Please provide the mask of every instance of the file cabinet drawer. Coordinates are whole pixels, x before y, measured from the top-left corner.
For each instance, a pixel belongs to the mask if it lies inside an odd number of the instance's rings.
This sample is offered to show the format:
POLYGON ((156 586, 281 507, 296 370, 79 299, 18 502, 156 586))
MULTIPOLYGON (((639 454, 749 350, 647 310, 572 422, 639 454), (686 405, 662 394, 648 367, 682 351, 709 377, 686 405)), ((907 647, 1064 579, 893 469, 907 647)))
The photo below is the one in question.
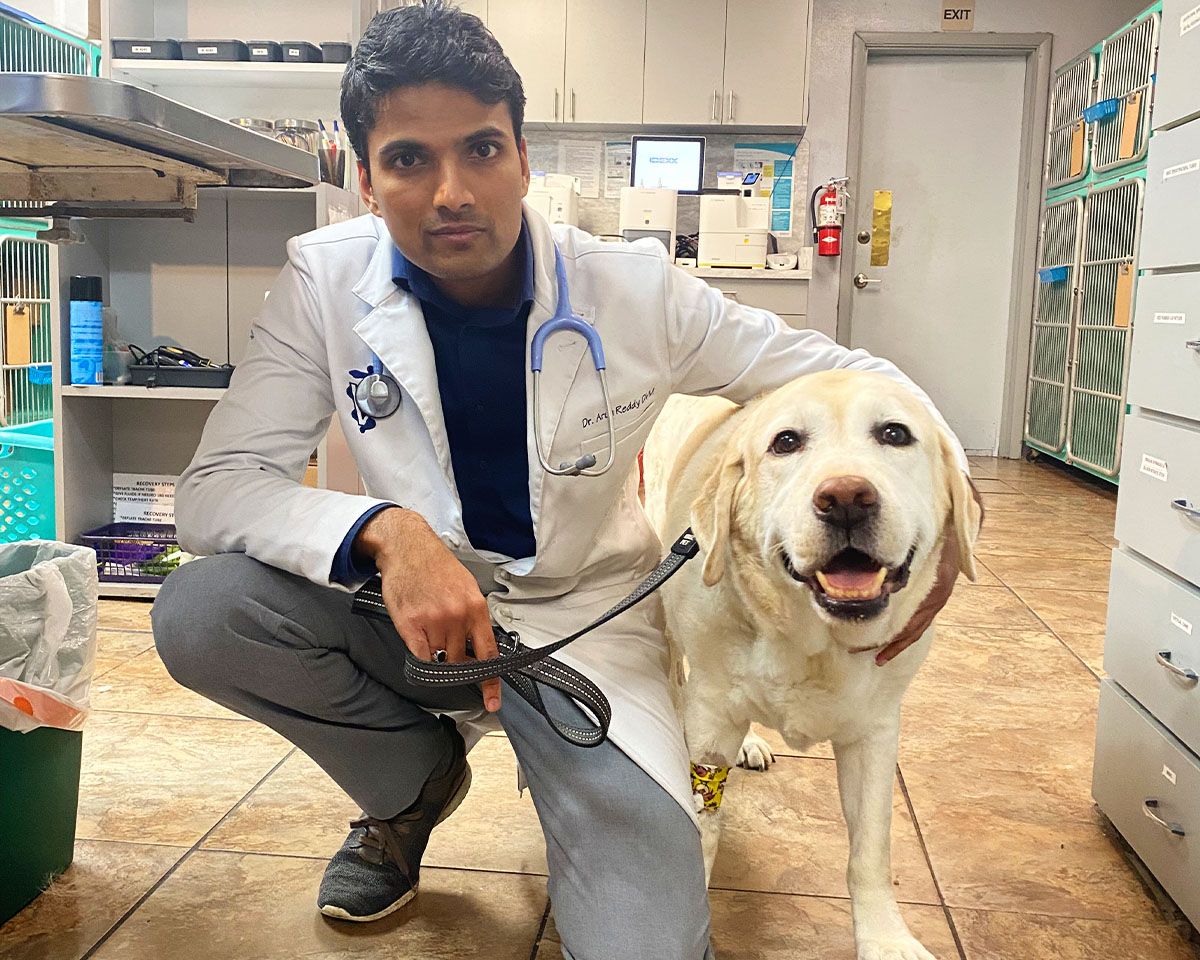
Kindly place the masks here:
POLYGON ((1195 225, 1200 212, 1200 123, 1190 123, 1155 135, 1149 146, 1146 195, 1139 265, 1141 269, 1195 265, 1200 264, 1200 232, 1195 225))
POLYGON ((1178 416, 1200 421, 1200 271, 1192 273, 1148 275, 1139 278, 1128 397, 1131 403, 1178 416))
POLYGON ((1113 554, 1104 660, 1106 672, 1193 751, 1200 754, 1200 590, 1169 576, 1136 556, 1117 549, 1113 554))
POLYGON ((1101 683, 1093 789, 1097 803, 1192 922, 1200 924, 1200 767, 1195 756, 1110 680, 1101 683))
POLYGON ((1200 429, 1138 414, 1126 418, 1119 494, 1116 521, 1116 537, 1124 544, 1193 584, 1200 584, 1200 429))

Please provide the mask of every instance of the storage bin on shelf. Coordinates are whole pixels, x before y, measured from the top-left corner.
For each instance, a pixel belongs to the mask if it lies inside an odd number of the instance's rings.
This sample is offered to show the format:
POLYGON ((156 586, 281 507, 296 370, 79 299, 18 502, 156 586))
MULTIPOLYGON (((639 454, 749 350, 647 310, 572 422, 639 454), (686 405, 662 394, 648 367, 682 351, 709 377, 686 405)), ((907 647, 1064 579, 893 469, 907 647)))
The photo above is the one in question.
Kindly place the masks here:
POLYGON ((117 522, 87 532, 80 536, 80 543, 95 549, 100 582, 147 583, 160 583, 179 565, 181 556, 175 525, 143 523, 117 522))
POLYGON ((36 539, 53 539, 55 535, 55 502, 53 452, 53 424, 50 419, 0 430, 0 543, 36 539))

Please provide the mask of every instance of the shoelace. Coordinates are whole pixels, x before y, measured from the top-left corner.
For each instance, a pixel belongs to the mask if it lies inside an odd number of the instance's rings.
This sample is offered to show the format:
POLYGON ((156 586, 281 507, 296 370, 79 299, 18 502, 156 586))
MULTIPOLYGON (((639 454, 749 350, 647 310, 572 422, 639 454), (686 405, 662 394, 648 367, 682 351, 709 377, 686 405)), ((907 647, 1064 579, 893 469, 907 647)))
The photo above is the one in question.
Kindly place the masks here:
POLYGON ((396 827, 397 823, 405 825, 420 821, 423 817, 421 810, 415 810, 384 821, 366 815, 350 822, 351 829, 362 829, 363 833, 351 847, 359 852, 363 847, 377 854, 378 859, 360 852, 359 856, 371 863, 382 863, 385 855, 391 859, 412 885, 413 879, 406 854, 400 843, 400 834, 407 834, 407 829, 396 827))

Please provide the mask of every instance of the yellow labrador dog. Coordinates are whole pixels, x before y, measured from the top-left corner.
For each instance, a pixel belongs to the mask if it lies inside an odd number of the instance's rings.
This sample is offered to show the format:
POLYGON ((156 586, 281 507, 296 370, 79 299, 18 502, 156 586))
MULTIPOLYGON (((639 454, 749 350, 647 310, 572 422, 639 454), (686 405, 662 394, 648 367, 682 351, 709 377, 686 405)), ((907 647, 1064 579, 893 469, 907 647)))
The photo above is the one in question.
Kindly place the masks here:
POLYGON ((686 566, 663 588, 668 634, 679 662, 679 708, 693 765, 693 781, 709 876, 719 840, 723 779, 735 761, 764 768, 773 759, 764 741, 748 733, 753 720, 774 728, 797 750, 830 740, 835 752, 842 805, 851 838, 848 877, 859 960, 934 960, 907 929, 894 897, 890 861, 890 835, 901 700, 932 641, 932 630, 892 661, 877 667, 874 655, 895 637, 933 586, 945 536, 954 537, 961 570, 974 580, 972 549, 982 518, 968 482, 956 463, 951 442, 915 395, 881 374, 835 370, 801 378, 740 408, 719 398, 672 397, 648 439, 645 454, 646 509, 665 543, 691 525, 702 547, 700 562, 686 566))

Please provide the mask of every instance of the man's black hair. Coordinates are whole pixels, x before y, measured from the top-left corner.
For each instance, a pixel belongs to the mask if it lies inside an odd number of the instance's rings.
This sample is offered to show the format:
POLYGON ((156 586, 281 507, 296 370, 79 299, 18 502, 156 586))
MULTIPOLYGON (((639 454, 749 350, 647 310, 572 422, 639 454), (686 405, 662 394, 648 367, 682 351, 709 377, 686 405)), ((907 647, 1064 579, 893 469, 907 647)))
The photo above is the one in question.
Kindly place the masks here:
POLYGON ((359 159, 369 171, 367 138, 376 121, 378 103, 395 88, 435 82, 462 89, 488 105, 507 103, 516 140, 520 141, 526 100, 521 79, 499 44, 480 19, 449 5, 445 0, 424 0, 424 2, 382 12, 373 18, 365 30, 345 70, 341 84, 340 109, 347 135, 359 159))

